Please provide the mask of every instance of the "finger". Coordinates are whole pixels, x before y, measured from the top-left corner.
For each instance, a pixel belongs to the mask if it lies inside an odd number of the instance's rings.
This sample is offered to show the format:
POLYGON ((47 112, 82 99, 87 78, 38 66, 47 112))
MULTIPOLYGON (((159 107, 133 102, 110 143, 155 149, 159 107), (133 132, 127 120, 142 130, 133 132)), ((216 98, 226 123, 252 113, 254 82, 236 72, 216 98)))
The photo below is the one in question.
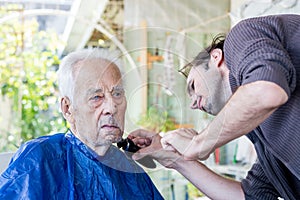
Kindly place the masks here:
POLYGON ((199 133, 195 130, 191 128, 188 128, 187 131, 190 135, 191 136, 193 137, 194 136, 198 135, 199 133))
POLYGON ((167 137, 163 136, 165 137, 161 138, 161 142, 160 140, 162 148, 164 149, 168 147, 169 146, 171 145, 168 143, 168 141, 167 137))
POLYGON ((189 137, 195 135, 194 131, 195 132, 193 129, 182 128, 178 128, 180 129, 176 129, 171 131, 166 132, 163 136, 169 135, 166 137, 170 137, 170 135, 173 135, 177 134, 185 137, 189 137))
POLYGON ((186 129, 182 130, 184 129, 179 129, 181 130, 177 130, 176 133, 178 136, 189 138, 192 138, 194 136, 186 129))
POLYGON ((168 137, 164 137, 162 138, 161 138, 160 142, 162 147, 164 150, 173 151, 175 152, 177 150, 171 145, 173 144, 170 144, 166 138, 168 137))
POLYGON ((204 151, 200 142, 199 140, 198 142, 198 137, 196 136, 194 136, 192 140, 186 149, 186 150, 187 151, 183 152, 183 156, 185 160, 206 160, 209 156, 213 148, 209 149, 204 151))
POLYGON ((169 131, 168 131, 163 134, 161 134, 161 136, 164 143, 165 141, 167 145, 167 141, 173 140, 172 139, 174 134, 175 135, 177 133, 178 129, 175 130, 169 131))
POLYGON ((143 148, 150 145, 151 143, 151 138, 133 138, 132 141, 137 145, 142 148, 143 148))
POLYGON ((132 135, 128 135, 127 137, 132 140, 136 137, 132 135))
POLYGON ((194 129, 180 128, 181 129, 177 129, 175 132, 180 135, 184 137, 188 137, 191 138, 196 135, 198 134, 194 129))
POLYGON ((164 149, 164 150, 169 151, 176 152, 176 150, 173 146, 169 145, 167 145, 164 149))
POLYGON ((173 134, 168 134, 163 137, 161 141, 162 141, 162 145, 164 145, 166 149, 167 145, 173 146, 172 147, 181 154, 183 154, 186 150, 186 149, 189 145, 190 141, 191 143, 192 138, 183 136, 176 132, 171 133, 173 134))
POLYGON ((166 132, 163 136, 161 140, 161 143, 165 145, 167 145, 171 143, 174 138, 176 134, 176 132, 174 131, 168 131, 170 132, 166 132))
POLYGON ((146 156, 149 155, 151 156, 155 154, 161 149, 162 149, 160 142, 161 137, 159 136, 161 135, 156 134, 152 139, 151 143, 146 147, 141 149, 137 152, 135 153, 133 158, 136 159, 138 159, 146 156))
POLYGON ((138 160, 146 156, 151 154, 153 151, 150 151, 152 150, 148 147, 144 147, 146 148, 141 149, 135 153, 133 154, 132 159, 134 160, 138 160))
POLYGON ((129 135, 129 137, 141 137, 148 138, 152 137, 157 133, 153 132, 143 129, 138 129, 134 131, 132 131, 129 135))

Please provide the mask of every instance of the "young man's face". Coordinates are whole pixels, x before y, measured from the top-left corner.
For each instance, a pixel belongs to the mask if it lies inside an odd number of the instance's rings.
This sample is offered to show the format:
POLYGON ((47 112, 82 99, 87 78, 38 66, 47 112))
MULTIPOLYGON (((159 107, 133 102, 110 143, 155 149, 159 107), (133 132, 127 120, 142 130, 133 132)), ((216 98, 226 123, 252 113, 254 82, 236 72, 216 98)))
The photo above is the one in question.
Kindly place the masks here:
POLYGON ((77 133, 76 134, 84 143, 93 148, 96 148, 102 145, 109 145, 114 142, 118 142, 121 138, 123 134, 124 128, 125 113, 127 104, 121 79, 121 74, 117 66, 108 62, 109 61, 98 59, 93 59, 91 60, 85 60, 77 63, 78 70, 75 74, 74 95, 74 102, 71 103, 71 110, 73 114, 75 128, 77 133))
POLYGON ((210 114, 215 115, 224 107, 227 100, 225 86, 229 80, 226 80, 222 74, 219 68, 210 61, 208 63, 204 63, 198 66, 194 66, 190 71, 187 80, 187 90, 190 97, 192 101, 190 105, 192 109, 199 109, 204 111, 210 114))

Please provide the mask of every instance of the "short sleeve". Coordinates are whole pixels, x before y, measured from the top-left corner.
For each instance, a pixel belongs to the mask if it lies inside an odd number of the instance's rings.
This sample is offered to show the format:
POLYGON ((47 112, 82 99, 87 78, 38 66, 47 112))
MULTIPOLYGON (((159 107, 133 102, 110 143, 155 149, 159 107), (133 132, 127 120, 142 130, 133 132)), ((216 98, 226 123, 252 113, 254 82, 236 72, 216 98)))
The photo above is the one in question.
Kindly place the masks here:
POLYGON ((261 80, 266 81, 274 82, 286 91, 289 97, 296 87, 296 70, 293 64, 285 43, 284 33, 280 29, 281 24, 279 21, 276 26, 269 24, 264 21, 256 21, 246 20, 235 26, 228 35, 225 45, 225 59, 229 67, 233 77, 236 79, 237 86, 261 80))
POLYGON ((241 66, 239 70, 237 75, 242 85, 253 82, 262 80, 267 81, 274 82, 286 91, 289 96, 295 88, 296 84, 296 72, 294 67, 291 62, 290 58, 285 49, 276 41, 268 39, 263 39, 256 42, 253 46, 253 50, 250 48, 246 50, 251 52, 246 54, 243 60, 239 65, 241 66))

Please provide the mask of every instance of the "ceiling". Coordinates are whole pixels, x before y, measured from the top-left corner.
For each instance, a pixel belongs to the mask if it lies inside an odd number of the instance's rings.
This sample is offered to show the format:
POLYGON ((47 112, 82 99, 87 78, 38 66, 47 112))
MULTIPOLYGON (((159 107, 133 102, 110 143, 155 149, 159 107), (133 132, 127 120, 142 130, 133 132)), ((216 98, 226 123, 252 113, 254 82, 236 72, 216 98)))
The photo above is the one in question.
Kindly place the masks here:
MULTIPOLYGON (((200 1, 196 0, 127 0, 51 0, 0 0, 0 5, 11 3, 18 3, 24 6, 25 14, 32 15, 36 15, 42 26, 56 28, 58 33, 61 34, 67 46, 62 51, 63 55, 73 50, 85 47, 100 46, 107 47, 114 43, 120 48, 123 48, 122 44, 124 40, 123 36, 123 32, 129 29, 141 26, 141 20, 146 21, 148 27, 161 27, 179 31, 206 32, 225 31, 240 20, 244 18, 255 16, 279 13, 300 13, 300 4, 298 0, 207 0, 200 1)), ((0 23, 12 17, 8 15, 6 19, 0 19, 0 23)))

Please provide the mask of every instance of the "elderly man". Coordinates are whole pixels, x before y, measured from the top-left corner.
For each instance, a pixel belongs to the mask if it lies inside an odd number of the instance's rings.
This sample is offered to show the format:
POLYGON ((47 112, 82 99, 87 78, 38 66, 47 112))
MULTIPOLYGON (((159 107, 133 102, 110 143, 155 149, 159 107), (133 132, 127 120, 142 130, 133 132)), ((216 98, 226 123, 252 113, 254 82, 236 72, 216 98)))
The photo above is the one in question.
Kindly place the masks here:
POLYGON ((61 133, 32 140, 24 144, 17 152, 6 170, 0 177, 0 199, 162 199, 162 197, 146 173, 132 160, 112 144, 121 140, 124 129, 124 119, 127 102, 124 93, 120 71, 117 65, 117 56, 106 50, 93 49, 91 50, 83 50, 71 53, 62 60, 58 73, 60 91, 61 95, 61 108, 63 116, 70 123, 70 129, 65 135, 61 133))

